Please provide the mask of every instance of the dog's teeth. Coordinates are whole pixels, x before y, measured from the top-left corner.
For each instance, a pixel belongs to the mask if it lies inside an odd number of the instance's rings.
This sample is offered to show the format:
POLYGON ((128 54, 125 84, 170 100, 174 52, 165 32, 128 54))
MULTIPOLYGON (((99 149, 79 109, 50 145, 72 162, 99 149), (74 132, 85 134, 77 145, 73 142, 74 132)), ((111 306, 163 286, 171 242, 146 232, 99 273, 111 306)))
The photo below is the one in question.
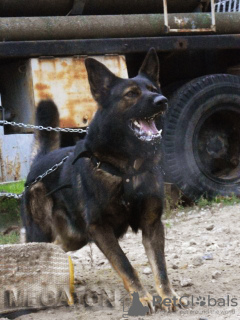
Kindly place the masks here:
POLYGON ((140 128, 140 125, 138 121, 136 120, 133 122, 136 127, 140 128))
MULTIPOLYGON (((131 127, 137 137, 141 140, 146 142, 150 142, 155 140, 159 138, 161 139, 162 130, 159 130, 157 134, 152 134, 152 132, 151 130, 147 131, 143 131, 140 124, 138 120, 132 120, 132 123, 134 126, 135 127, 131 126, 131 127)), ((150 118, 145 117, 144 119, 150 123, 152 121, 154 121, 154 117, 160 114, 160 111, 159 113, 150 118)), ((161 113, 163 113, 162 111, 161 113)))

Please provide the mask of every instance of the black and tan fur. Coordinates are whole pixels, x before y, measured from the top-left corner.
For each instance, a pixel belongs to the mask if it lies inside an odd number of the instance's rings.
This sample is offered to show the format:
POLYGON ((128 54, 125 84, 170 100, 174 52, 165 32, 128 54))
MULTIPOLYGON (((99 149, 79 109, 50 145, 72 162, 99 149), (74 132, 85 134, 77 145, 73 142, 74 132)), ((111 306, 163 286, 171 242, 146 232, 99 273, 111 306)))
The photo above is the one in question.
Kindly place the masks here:
MULTIPOLYGON (((99 106, 85 139, 77 143, 76 147, 58 149, 57 136, 46 133, 40 133, 38 137, 40 149, 34 160, 27 180, 27 184, 63 158, 69 154, 67 161, 57 170, 27 190, 22 205, 22 217, 27 233, 27 241, 41 241, 45 242, 56 241, 62 244, 65 250, 77 250, 92 240, 105 255, 113 267, 122 279, 125 287, 131 294, 138 291, 141 301, 153 311, 152 297, 142 285, 137 274, 119 245, 118 239, 125 234, 129 226, 135 232, 142 230, 143 243, 154 274, 157 293, 163 298, 176 296, 170 285, 167 273, 164 252, 164 230, 161 218, 163 207, 163 179, 159 162, 161 158, 160 145, 161 137, 148 141, 143 141, 134 132, 132 126, 134 119, 142 123, 150 122, 154 120, 141 120, 155 116, 160 126, 162 113, 166 110, 166 99, 161 93, 159 81, 159 62, 155 50, 151 48, 136 77, 129 79, 122 79, 115 76, 102 64, 90 58, 85 62, 92 94, 99 106), (121 174, 115 174, 105 168, 110 168, 121 174), (94 164, 93 158, 98 161, 98 165, 94 164)), ((55 115, 57 109, 51 101, 43 101, 38 108, 37 120, 39 125, 43 116, 45 125, 58 125, 55 120, 59 117, 55 115)), ((176 309, 172 304, 170 310, 176 309)))

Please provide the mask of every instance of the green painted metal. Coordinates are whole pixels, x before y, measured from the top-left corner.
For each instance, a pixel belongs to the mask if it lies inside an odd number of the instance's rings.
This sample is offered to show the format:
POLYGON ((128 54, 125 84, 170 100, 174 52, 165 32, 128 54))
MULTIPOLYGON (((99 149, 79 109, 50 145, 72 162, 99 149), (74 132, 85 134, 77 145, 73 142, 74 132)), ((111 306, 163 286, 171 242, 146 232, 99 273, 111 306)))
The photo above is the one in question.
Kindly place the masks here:
MULTIPOLYGON (((120 15, 98 16, 84 16, 62 17, 36 17, 14 18, 0 18, 0 40, 5 41, 45 40, 74 39, 120 38, 139 37, 155 37, 165 34, 164 22, 164 18, 162 14, 139 14, 137 15, 120 15)), ((184 33, 184 29, 208 28, 211 23, 211 15, 208 13, 188 13, 183 14, 169 14, 169 25, 174 29, 182 29, 181 32, 184 33)), ((240 13, 216 13, 216 26, 217 34, 240 34, 240 13)))

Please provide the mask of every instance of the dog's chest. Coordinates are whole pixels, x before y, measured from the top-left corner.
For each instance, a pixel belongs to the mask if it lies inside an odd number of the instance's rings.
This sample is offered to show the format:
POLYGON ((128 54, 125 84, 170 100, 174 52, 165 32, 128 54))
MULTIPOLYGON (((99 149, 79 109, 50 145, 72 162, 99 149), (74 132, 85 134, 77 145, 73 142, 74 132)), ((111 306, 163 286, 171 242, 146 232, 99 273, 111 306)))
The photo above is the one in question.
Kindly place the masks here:
MULTIPOLYGON (((148 173, 144 173, 140 175, 134 176, 126 176, 121 178, 102 172, 98 174, 102 177, 100 186, 102 186, 101 190, 103 199, 105 200, 104 210, 104 214, 111 215, 116 215, 124 220, 131 216, 133 212, 139 211, 139 200, 143 198, 148 194, 151 187, 147 178, 148 173)), ((154 178, 152 181, 152 185, 154 185, 154 178)), ((156 191, 156 185, 155 188, 156 191)))
POLYGON ((148 184, 147 173, 142 173, 138 175, 132 176, 127 174, 122 177, 117 176, 109 173, 105 171, 98 169, 96 170, 97 178, 100 188, 102 184, 103 190, 109 190, 109 193, 114 194, 118 197, 119 197, 119 193, 121 193, 122 197, 127 199, 127 198, 132 196, 133 197, 138 193, 139 189, 146 189, 148 184))
POLYGON ((112 174, 106 171, 99 169, 95 169, 95 172, 100 189, 102 184, 103 190, 107 189, 111 193, 115 193, 120 187, 122 183, 122 178, 112 174))

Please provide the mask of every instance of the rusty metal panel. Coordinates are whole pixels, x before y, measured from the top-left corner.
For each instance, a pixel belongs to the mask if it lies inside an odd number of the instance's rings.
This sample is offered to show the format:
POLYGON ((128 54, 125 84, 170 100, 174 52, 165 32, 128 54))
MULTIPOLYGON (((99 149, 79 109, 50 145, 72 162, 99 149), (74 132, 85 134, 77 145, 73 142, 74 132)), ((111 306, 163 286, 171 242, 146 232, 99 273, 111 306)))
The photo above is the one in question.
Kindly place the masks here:
POLYGON ((0 181, 15 181, 20 179, 24 179, 27 175, 30 165, 30 160, 31 148, 33 140, 33 134, 16 134, 4 135, 4 131, 3 127, 0 127, 0 181))
MULTIPOLYGON (((60 115, 60 127, 83 127, 87 126, 95 114, 97 107, 96 103, 93 99, 90 90, 84 61, 86 57, 73 57, 46 59, 31 59, 32 75, 35 107, 41 99, 52 99, 58 107, 60 115)), ((103 63, 114 73, 118 76, 124 78, 128 77, 125 56, 113 55, 108 56, 100 56, 92 57, 103 63)))

